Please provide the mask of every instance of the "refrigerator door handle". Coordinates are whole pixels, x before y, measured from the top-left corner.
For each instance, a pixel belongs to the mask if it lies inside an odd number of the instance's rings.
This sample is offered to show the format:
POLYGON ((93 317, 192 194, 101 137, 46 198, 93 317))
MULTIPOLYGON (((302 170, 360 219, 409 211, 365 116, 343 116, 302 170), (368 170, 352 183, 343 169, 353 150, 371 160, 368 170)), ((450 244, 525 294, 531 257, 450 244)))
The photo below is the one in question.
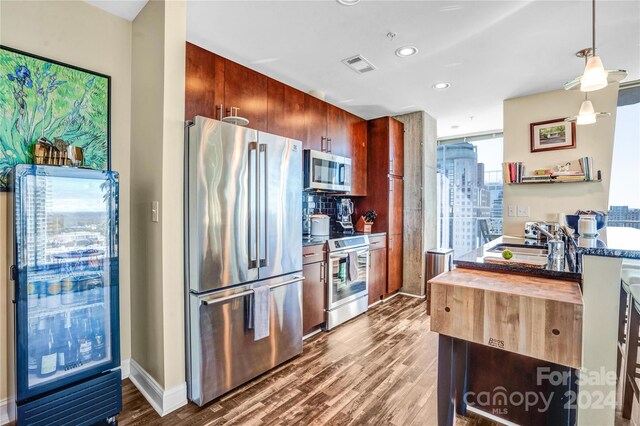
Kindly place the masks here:
POLYGON ((258 242, 259 226, 257 216, 258 209, 257 206, 259 178, 257 171, 258 165, 257 142, 250 142, 248 150, 248 237, 248 247, 249 269, 254 269, 258 267, 258 242))
MULTIPOLYGON (((247 290, 242 292, 222 297, 211 296, 204 298, 200 299, 200 305, 212 305, 235 299, 253 294, 253 290, 247 290)), ((283 286, 292 284, 303 280, 306 278, 303 276, 294 276, 293 279, 282 282, 269 286, 270 290, 283 286)))
POLYGON ((268 175, 267 144, 259 144, 258 169, 260 175, 259 182, 259 196, 258 200, 260 217, 260 222, 259 227, 260 231, 259 235, 260 241, 259 249, 260 257, 259 267, 269 266, 268 257, 269 259, 268 247, 269 235, 268 224, 268 184, 268 175))

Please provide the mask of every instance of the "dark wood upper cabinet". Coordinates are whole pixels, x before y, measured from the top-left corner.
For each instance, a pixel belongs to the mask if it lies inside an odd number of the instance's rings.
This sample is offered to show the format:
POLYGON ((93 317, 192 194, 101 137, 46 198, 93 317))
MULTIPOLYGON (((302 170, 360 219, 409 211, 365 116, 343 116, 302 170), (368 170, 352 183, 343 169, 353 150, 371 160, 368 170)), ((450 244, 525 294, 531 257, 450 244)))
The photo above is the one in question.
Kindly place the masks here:
POLYGON ((399 176, 404 176, 404 124, 390 117, 383 117, 369 121, 368 131, 369 147, 369 168, 379 170, 387 170, 388 174, 399 176))
POLYGON ((304 149, 312 149, 322 151, 326 150, 327 110, 328 104, 322 100, 308 94, 304 94, 304 123, 306 134, 303 140, 303 145, 304 149))
POLYGON ((327 127, 326 136, 328 140, 328 150, 333 154, 351 158, 351 141, 349 137, 349 128, 347 120, 347 112, 331 104, 327 104, 327 127))
POLYGON ((200 47, 190 43, 186 43, 185 96, 185 120, 191 120, 197 115, 212 118, 219 118, 217 113, 216 106, 224 102, 224 73, 225 59, 214 54, 200 47))
POLYGON ((229 109, 233 107, 239 108, 238 115, 247 118, 249 121, 248 127, 261 131, 268 131, 267 120, 267 93, 268 79, 266 76, 241 65, 229 60, 225 60, 224 86, 225 94, 224 100, 225 116, 229 115, 229 109))
POLYGON ((367 148, 367 121, 350 113, 346 113, 348 132, 348 139, 350 146, 350 155, 352 162, 352 186, 350 195, 359 196, 363 196, 367 195, 367 175, 368 171, 367 148))
POLYGON ((301 141, 305 138, 304 93, 280 82, 269 78, 268 80, 267 103, 268 118, 267 121, 268 132, 274 134, 284 136, 301 141))
POLYGON ((389 119, 389 150, 390 168, 389 173, 396 176, 404 176, 404 124, 394 119, 389 119))

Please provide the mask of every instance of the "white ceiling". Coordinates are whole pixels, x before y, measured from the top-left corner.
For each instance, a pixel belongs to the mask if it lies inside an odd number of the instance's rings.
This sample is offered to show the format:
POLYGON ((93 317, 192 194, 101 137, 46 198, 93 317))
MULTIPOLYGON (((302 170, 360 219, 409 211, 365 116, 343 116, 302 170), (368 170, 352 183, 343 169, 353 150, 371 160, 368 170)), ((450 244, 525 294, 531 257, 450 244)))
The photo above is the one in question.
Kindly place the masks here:
MULTIPOLYGON (((561 1, 386 1, 364 0, 354 6, 345 7, 332 0, 308 1, 191 1, 187 5, 187 40, 304 91, 317 90, 326 92, 326 100, 365 118, 423 110, 438 118, 438 136, 443 137, 502 129, 502 101, 508 98, 561 88, 563 83, 581 73, 583 63, 574 56, 575 52, 590 45, 591 2, 583 0, 561 1), (377 71, 360 75, 347 68, 340 60, 360 53, 377 67, 377 71), (397 47, 414 44, 420 51, 415 57, 399 58, 394 54, 397 47), (440 81, 451 82, 451 88, 437 92, 430 86, 440 81), (389 30, 398 34, 392 41, 387 36, 389 30)), ((629 80, 640 79, 640 1, 598 0, 597 5, 597 46, 606 68, 626 68, 629 80)), ((108 2, 114 10, 124 3, 141 2, 108 2)))
POLYGON ((113 14, 121 17, 129 21, 133 21, 138 14, 146 4, 148 0, 83 0, 101 9, 113 14))

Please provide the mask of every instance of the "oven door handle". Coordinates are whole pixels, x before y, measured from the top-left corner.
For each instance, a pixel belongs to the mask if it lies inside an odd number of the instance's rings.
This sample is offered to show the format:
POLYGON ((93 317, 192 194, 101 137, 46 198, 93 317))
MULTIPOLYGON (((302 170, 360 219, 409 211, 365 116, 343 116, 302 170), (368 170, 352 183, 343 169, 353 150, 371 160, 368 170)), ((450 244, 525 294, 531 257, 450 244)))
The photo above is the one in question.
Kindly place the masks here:
MULTIPOLYGON (((329 259, 331 260, 335 260, 344 259, 348 258, 348 254, 330 254, 329 259)), ((357 255, 360 256, 365 255, 369 253, 369 249, 364 249, 366 250, 358 251, 357 250, 357 255)))

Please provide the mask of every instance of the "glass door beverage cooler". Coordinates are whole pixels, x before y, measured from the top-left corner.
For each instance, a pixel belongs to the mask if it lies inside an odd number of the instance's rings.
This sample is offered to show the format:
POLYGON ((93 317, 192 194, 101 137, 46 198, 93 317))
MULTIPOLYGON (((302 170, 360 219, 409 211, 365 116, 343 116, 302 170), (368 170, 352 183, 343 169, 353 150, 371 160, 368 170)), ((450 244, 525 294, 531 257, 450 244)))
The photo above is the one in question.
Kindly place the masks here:
POLYGON ((121 384, 119 339, 118 242, 118 175, 114 172, 50 166, 17 165, 11 176, 13 227, 13 252, 12 279, 15 291, 15 326, 13 382, 15 394, 15 407, 18 425, 44 425, 61 424, 88 425, 104 420, 113 422, 121 407, 121 384))

